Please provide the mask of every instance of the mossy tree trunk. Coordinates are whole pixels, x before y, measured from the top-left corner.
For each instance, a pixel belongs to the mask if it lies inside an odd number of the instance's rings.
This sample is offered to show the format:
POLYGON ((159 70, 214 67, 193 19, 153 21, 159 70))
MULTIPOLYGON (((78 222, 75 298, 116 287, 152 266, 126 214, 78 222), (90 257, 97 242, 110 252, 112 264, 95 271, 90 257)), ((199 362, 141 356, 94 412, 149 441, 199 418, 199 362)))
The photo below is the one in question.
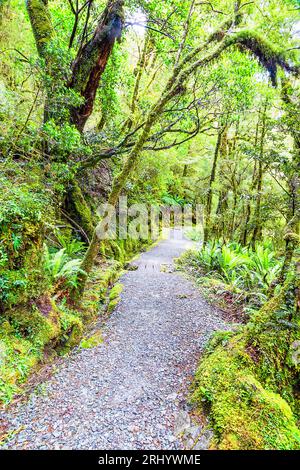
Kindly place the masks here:
MULTIPOLYGON (((78 130, 83 131, 86 122, 92 112, 97 91, 101 77, 104 71, 116 40, 120 39, 122 32, 124 20, 123 12, 124 0, 107 0, 107 4, 102 14, 99 19, 92 38, 82 46, 80 46, 72 66, 71 75, 71 79, 64 84, 83 97, 83 103, 77 107, 71 107, 70 112, 70 122, 74 124, 78 130)), ((55 29, 52 23, 47 0, 27 0, 27 8, 39 55, 45 60, 47 68, 47 74, 54 80, 63 80, 62 74, 57 75, 57 71, 60 70, 61 66, 50 51, 48 47, 56 34, 55 29)), ((55 101, 55 93, 53 97, 53 89, 48 87, 48 99, 46 103, 45 121, 51 118, 56 119, 55 106, 53 106, 54 112, 51 112, 51 103, 55 101)))
POLYGON ((264 155, 264 150, 265 138, 267 127, 267 115, 268 101, 266 98, 265 104, 262 111, 261 126, 261 131, 259 148, 259 152, 258 159, 259 157, 258 165, 256 181, 256 200, 254 214, 253 218, 254 226, 253 233, 251 241, 252 248, 254 249, 257 242, 261 236, 262 227, 261 214, 262 185, 263 183, 264 165, 263 161, 264 155))
POLYGON ((134 122, 134 117, 139 98, 139 96, 141 81, 145 68, 147 61, 147 56, 149 52, 150 36, 149 30, 147 31, 142 50, 137 64, 134 73, 136 76, 136 78, 132 95, 130 105, 130 115, 125 123, 124 128, 128 128, 128 132, 131 129, 134 122))
POLYGON ((211 218, 213 195, 213 187, 216 177, 217 167, 219 155, 226 145, 227 131, 227 125, 223 126, 221 123, 217 138, 217 140, 214 155, 211 171, 209 179, 209 185, 206 202, 205 209, 205 218, 204 237, 203 241, 204 245, 208 242, 211 232, 211 218))
POLYGON ((112 51, 116 40, 120 40, 123 28, 124 20, 124 15, 123 10, 124 4, 124 0, 108 0, 106 7, 100 19, 92 37, 83 47, 79 49, 77 56, 73 64, 72 71, 72 77, 68 85, 82 96, 84 100, 82 106, 71 108, 71 122, 76 126, 78 130, 83 131, 86 122, 93 110, 94 103, 100 80, 112 51))
MULTIPOLYGON (((285 280, 296 249, 300 243, 300 151, 299 116, 299 108, 298 103, 294 103, 291 96, 293 92, 290 82, 283 80, 283 83, 281 96, 284 103, 287 117, 287 122, 291 133, 294 139, 294 148, 291 172, 289 180, 290 203, 289 208, 288 221, 285 232, 285 257, 278 281, 281 285, 285 280)), ((296 259, 298 278, 300 274, 300 258, 296 259)), ((300 305, 300 289, 298 285, 298 289, 299 303, 300 305)))
POLYGON ((66 208, 68 213, 74 220, 74 221, 78 226, 86 241, 89 242, 92 237, 94 229, 94 224, 92 212, 78 183, 75 179, 73 181, 67 195, 66 204, 66 208))

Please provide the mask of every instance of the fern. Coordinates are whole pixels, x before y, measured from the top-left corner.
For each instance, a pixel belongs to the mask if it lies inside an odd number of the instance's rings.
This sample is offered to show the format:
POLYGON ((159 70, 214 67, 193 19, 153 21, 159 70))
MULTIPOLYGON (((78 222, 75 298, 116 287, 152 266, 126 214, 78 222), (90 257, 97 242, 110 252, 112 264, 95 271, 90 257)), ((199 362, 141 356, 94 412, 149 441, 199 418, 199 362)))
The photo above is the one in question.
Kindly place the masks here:
POLYGON ((84 271, 80 268, 81 264, 81 259, 78 258, 74 259, 70 259, 66 253, 64 248, 60 250, 55 253, 50 253, 49 249, 45 244, 44 251, 45 268, 47 272, 48 272, 53 283, 58 282, 62 283, 70 287, 77 287, 77 280, 79 274, 84 274, 84 271))

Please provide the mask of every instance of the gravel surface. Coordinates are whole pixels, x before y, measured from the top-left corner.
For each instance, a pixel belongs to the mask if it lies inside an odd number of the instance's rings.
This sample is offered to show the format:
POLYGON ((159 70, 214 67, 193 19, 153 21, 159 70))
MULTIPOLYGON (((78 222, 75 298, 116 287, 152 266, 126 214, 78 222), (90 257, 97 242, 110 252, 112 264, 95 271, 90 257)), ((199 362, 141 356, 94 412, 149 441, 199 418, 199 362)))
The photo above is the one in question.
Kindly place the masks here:
POLYGON ((180 231, 174 230, 170 239, 161 242, 133 263, 139 266, 137 270, 127 272, 120 279, 124 286, 120 302, 108 320, 103 330, 103 343, 91 349, 75 349, 64 361, 58 372, 46 383, 43 392, 32 394, 26 403, 20 403, 3 412, 0 416, 12 432, 12 437, 3 447, 11 449, 180 449, 191 444, 191 439, 183 440, 178 434, 190 435, 197 442, 199 433, 207 437, 200 439, 200 448, 205 448, 210 437, 210 430, 204 432, 191 421, 186 401, 188 390, 203 346, 212 332, 227 327, 218 312, 206 303, 192 283, 172 268, 172 260, 193 244, 180 238, 180 231))

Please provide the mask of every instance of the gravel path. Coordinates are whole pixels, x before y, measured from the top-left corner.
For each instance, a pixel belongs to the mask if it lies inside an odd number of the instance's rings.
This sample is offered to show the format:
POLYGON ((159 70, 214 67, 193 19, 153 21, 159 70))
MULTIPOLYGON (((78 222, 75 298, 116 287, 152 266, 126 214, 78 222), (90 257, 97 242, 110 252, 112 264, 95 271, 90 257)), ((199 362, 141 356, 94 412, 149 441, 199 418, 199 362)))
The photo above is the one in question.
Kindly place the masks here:
MULTIPOLYGON (((18 403, 14 408, 2 413, 2 418, 8 425, 9 429, 16 431, 4 448, 19 449, 181 449, 197 437, 201 429, 191 422, 187 409, 186 401, 187 391, 197 364, 203 345, 213 330, 227 328, 219 313, 206 303, 192 283, 177 272, 172 272, 172 259, 179 256, 192 243, 181 239, 180 232, 174 230, 171 239, 163 241, 135 261, 138 266, 138 270, 126 272, 120 280, 124 285, 120 302, 105 325, 103 332, 104 342, 93 349, 77 349, 66 358, 59 370, 47 383, 43 394, 32 394, 27 403, 18 403), (178 435, 183 432, 190 439, 183 442, 178 435)), ((198 446, 206 447, 209 436, 208 430, 198 446)))

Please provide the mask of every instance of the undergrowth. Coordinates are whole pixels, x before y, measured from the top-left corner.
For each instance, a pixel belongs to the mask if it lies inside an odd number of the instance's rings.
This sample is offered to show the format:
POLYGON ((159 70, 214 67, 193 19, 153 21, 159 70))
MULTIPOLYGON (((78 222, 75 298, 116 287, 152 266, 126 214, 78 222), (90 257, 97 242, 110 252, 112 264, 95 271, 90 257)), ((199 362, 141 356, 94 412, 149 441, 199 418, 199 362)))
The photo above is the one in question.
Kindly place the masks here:
POLYGON ((299 408, 299 398, 300 346, 299 335, 300 323, 298 295, 300 285, 297 273, 292 264, 284 286, 276 286, 275 280, 282 263, 269 244, 259 245, 254 250, 232 243, 226 246, 219 243, 210 243, 199 252, 187 252, 180 260, 181 267, 188 270, 202 286, 209 290, 215 289, 218 285, 220 299, 225 298, 230 291, 232 303, 237 303, 249 313, 246 318, 243 312, 239 313, 249 321, 233 331, 216 332, 209 342, 196 374, 192 401, 208 415, 214 431, 214 439, 210 447, 220 449, 279 449, 283 450, 300 449, 299 408))
MULTIPOLYGON (((117 241, 112 240, 103 244, 99 260, 87 279, 86 288, 78 300, 73 294, 78 286, 78 277, 82 272, 80 265, 86 249, 86 245, 70 225, 60 219, 61 215, 56 209, 56 203, 51 188, 45 189, 38 167, 34 167, 26 176, 22 172, 14 174, 19 184, 12 183, 10 175, 2 176, 0 180, 0 275, 0 403, 8 404, 16 394, 18 394, 29 375, 45 358, 65 353, 80 342, 87 324, 102 314, 108 291, 120 273, 124 264, 145 245, 150 242, 129 239, 117 241)), ((114 289, 109 300, 110 310, 117 301, 118 295, 112 299, 114 289)))
POLYGON ((257 244, 254 249, 247 247, 243 247, 239 243, 233 242, 225 244, 222 240, 209 242, 199 251, 187 251, 178 262, 194 276, 198 284, 204 287, 208 296, 217 297, 221 306, 225 309, 236 309, 245 314, 244 318, 240 318, 240 321, 245 321, 251 312, 262 306, 268 299, 270 290, 276 289, 275 283, 282 266, 282 257, 278 256, 269 242, 262 244, 257 244))

